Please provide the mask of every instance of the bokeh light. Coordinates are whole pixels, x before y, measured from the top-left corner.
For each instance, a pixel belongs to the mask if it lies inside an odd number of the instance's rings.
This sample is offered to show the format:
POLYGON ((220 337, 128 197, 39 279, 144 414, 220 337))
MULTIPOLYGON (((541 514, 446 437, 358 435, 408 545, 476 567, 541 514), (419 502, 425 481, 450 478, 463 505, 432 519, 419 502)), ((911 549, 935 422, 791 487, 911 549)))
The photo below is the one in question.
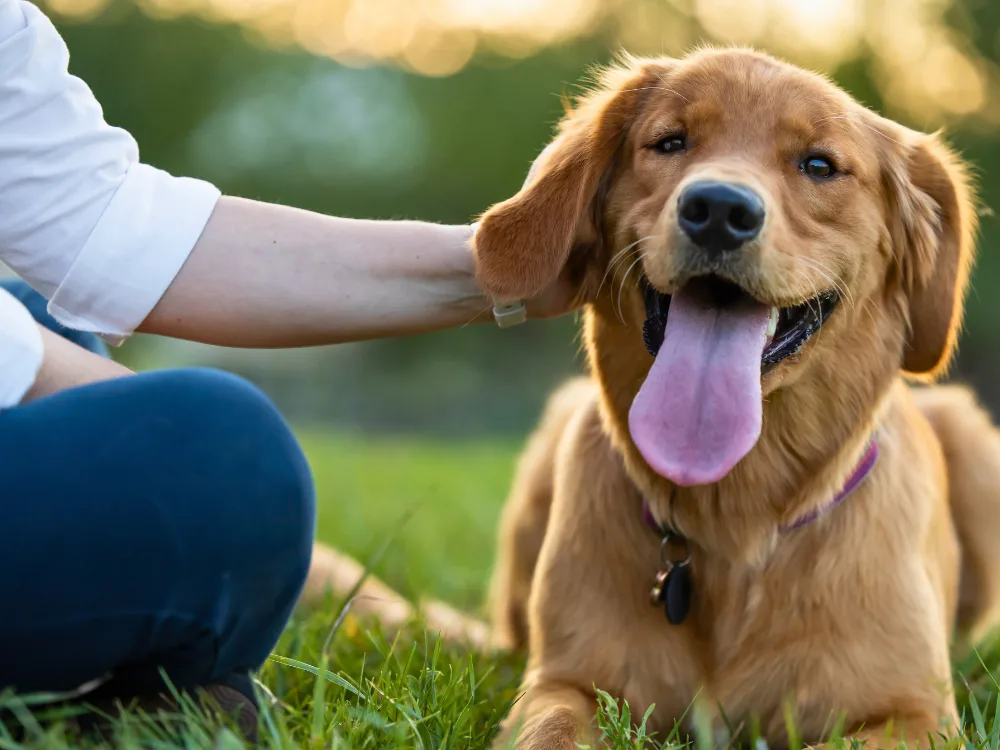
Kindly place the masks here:
MULTIPOLYGON (((294 45, 350 65, 389 64, 429 76, 445 76, 461 70, 481 51, 512 58, 526 57, 545 47, 604 32, 612 43, 637 54, 678 54, 701 41, 750 44, 766 48, 802 64, 828 69, 863 52, 870 56, 882 94, 892 106, 931 125, 961 117, 998 125, 998 108, 991 103, 999 77, 996 66, 954 36, 943 22, 952 0, 136 0, 147 12, 158 17, 196 14, 209 20, 243 24, 274 46, 294 45)), ((109 0, 49 0, 53 13, 92 18, 109 0)))

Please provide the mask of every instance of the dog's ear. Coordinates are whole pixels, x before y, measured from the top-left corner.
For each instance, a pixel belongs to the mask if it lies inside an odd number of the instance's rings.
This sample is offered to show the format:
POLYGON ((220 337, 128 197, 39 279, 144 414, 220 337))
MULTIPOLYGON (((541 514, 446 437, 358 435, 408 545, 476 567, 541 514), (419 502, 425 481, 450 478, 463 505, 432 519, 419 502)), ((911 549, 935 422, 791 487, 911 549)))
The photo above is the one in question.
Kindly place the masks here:
POLYGON ((909 327, 901 368, 911 374, 932 377, 944 371, 950 362, 961 323, 966 289, 973 260, 978 217, 968 168, 938 136, 919 133, 897 126, 894 131, 901 136, 892 147, 893 153, 883 171, 889 203, 889 232, 908 308, 909 327))
POLYGON ((599 239, 600 228, 593 226, 590 208, 600 188, 602 178, 608 173, 636 115, 642 97, 665 71, 664 61, 644 62, 632 60, 625 66, 605 71, 596 90, 564 117, 558 135, 540 156, 521 190, 511 198, 491 207, 482 217, 474 239, 477 279, 486 293, 498 299, 525 299, 537 294, 559 277, 576 244, 599 239))

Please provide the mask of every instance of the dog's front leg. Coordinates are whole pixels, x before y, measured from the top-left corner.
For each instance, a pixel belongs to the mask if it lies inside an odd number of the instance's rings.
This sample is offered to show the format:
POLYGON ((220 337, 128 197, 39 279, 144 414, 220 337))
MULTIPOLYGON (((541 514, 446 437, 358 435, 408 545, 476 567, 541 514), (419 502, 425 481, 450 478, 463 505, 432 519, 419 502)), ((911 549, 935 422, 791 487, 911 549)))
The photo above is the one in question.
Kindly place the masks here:
POLYGON ((595 700, 576 687, 551 683, 538 683, 530 687, 518 701, 504 722, 500 733, 493 746, 494 750, 576 750, 581 745, 597 748, 597 736, 593 728, 597 708, 595 700))

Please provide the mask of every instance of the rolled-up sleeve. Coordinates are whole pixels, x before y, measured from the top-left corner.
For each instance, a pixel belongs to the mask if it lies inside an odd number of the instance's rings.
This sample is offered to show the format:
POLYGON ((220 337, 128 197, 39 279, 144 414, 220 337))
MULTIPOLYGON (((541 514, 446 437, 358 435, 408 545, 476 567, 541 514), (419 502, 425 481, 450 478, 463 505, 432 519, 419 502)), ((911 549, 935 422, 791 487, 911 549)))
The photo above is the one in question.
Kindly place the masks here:
POLYGON ((0 289, 0 410, 15 406, 19 403, 34 383, 43 360, 43 343, 38 325, 29 312, 19 301, 5 290, 0 289))
POLYGON ((48 299, 50 313, 65 326, 98 334, 116 345, 129 336, 154 307, 181 268, 201 234, 219 198, 219 190, 205 181, 177 177, 140 162, 137 144, 128 133, 105 123, 102 110, 86 84, 68 73, 68 50, 55 28, 42 12, 24 0, 0 0, 0 259, 48 299))

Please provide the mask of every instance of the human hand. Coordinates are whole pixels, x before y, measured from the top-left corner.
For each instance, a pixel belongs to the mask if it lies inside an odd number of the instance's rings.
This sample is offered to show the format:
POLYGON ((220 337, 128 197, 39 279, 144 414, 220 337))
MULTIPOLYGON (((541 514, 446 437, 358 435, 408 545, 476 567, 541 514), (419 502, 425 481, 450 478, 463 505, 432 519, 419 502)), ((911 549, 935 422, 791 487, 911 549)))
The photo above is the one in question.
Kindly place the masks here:
MULTIPOLYGON (((528 318, 535 319, 544 319, 557 317, 570 312, 579 306, 577 285, 569 277, 568 272, 564 269, 558 278, 536 295, 528 299, 523 300, 528 318)), ((530 166, 521 190, 527 187, 537 175, 540 166, 552 148, 552 144, 548 144, 530 166)), ((478 228, 477 223, 472 226, 473 235, 478 228)))

